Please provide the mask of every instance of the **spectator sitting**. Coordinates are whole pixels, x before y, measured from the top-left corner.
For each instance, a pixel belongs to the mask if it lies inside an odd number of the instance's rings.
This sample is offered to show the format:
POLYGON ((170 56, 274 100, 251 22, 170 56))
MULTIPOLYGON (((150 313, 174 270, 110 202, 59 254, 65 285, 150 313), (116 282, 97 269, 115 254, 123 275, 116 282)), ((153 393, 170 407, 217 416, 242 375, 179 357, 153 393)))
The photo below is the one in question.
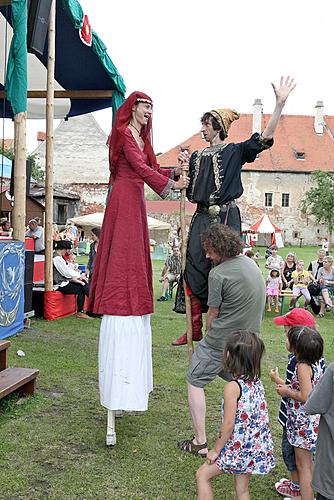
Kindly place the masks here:
POLYGON ((101 229, 97 227, 96 227, 91 230, 91 232, 93 241, 90 245, 90 249, 88 261, 86 271, 86 275, 89 280, 89 283, 92 279, 93 271, 94 267, 94 263, 96 256, 98 246, 100 237, 101 229))
POLYGON ((69 252, 68 253, 68 258, 67 262, 70 267, 74 270, 78 271, 78 263, 76 261, 76 257, 72 250, 69 252))
POLYGON ((78 249, 78 245, 79 239, 78 231, 77 227, 73 224, 73 225, 68 226, 66 236, 67 239, 71 241, 74 246, 74 248, 76 255, 79 255, 78 249))
POLYGON ((322 250, 326 251, 325 252, 325 255, 328 255, 329 253, 329 244, 328 239, 329 238, 325 237, 323 238, 322 239, 322 250))
POLYGON ((315 314, 319 314, 320 310, 320 304, 319 295, 321 296, 320 286, 318 282, 318 275, 319 271, 323 266, 323 260, 326 254, 325 250, 319 248, 318 253, 318 259, 310 262, 308 269, 312 283, 309 284, 308 287, 311 297, 310 305, 312 310, 315 314))
POLYGON ((257 258, 253 251, 251 250, 246 250, 244 254, 246 256, 253 260, 257 265, 258 267, 259 265, 257 261, 257 258))
POLYGON ((320 311, 318 315, 320 317, 324 317, 325 308, 326 306, 333 310, 333 304, 331 299, 329 295, 330 292, 334 293, 334 276, 333 261, 333 257, 329 256, 325 256, 323 260, 323 267, 319 271, 318 276, 318 280, 320 287, 322 298, 320 305, 320 311))
POLYGON ((158 301, 166 301, 166 293, 170 284, 174 283, 179 281, 181 270, 181 260, 180 251, 179 247, 172 248, 173 254, 168 257, 163 268, 159 281, 163 283, 162 290, 162 294, 158 301))
POLYGON ((298 260, 296 264, 296 270, 292 272, 293 286, 293 293, 296 297, 291 301, 290 308, 295 307, 299 295, 301 294, 305 297, 305 301, 304 306, 306 309, 309 304, 311 299, 307 286, 309 282, 309 273, 304 268, 304 260, 298 260))
POLYGON ((278 255, 278 248, 276 245, 272 245, 271 248, 271 252, 272 254, 267 258, 265 266, 267 270, 275 269, 279 269, 281 272, 284 262, 281 256, 278 255))
POLYGON ((318 253, 318 259, 313 261, 309 264, 308 270, 312 281, 316 281, 318 279, 318 275, 319 271, 323 266, 323 261, 326 254, 325 250, 319 248, 318 253))
POLYGON ((266 281, 266 287, 267 307, 267 311, 270 312, 271 310, 271 301, 273 297, 275 301, 275 313, 279 312, 279 295, 281 291, 282 287, 282 280, 280 276, 280 271, 277 269, 272 269, 269 273, 268 277, 266 281))
POLYGON ((295 271, 296 267, 295 255, 293 252, 289 252, 286 256, 285 262, 284 262, 281 275, 282 275, 282 279, 283 289, 285 289, 290 288, 292 291, 293 285, 292 272, 295 271))
POLYGON ((1 224, 0 229, 0 237, 10 237, 12 234, 12 230, 10 226, 10 224, 8 220, 4 220, 1 224))
POLYGON ((59 240, 60 238, 60 237, 57 224, 55 223, 53 223, 52 226, 52 237, 51 235, 53 242, 53 250, 55 247, 55 242, 59 240))
POLYGON ((54 289, 64 294, 72 294, 77 295, 77 318, 92 319, 83 311, 85 296, 89 296, 89 287, 86 277, 82 276, 80 272, 72 268, 63 258, 71 245, 69 241, 60 240, 57 241, 53 259, 53 267, 54 275, 53 279, 54 283, 54 289))
POLYGON ((36 220, 35 219, 31 219, 28 224, 29 229, 26 231, 25 235, 34 239, 34 244, 35 254, 44 254, 45 252, 44 237, 44 231, 43 227, 39 226, 36 220))

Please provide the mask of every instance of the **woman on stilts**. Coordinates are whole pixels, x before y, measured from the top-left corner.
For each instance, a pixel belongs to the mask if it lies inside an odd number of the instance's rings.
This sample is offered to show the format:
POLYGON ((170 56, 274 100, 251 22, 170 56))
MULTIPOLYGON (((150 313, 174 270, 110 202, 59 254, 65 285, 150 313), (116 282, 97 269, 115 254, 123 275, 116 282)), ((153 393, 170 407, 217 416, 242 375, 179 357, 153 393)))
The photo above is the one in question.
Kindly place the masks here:
POLYGON ((117 112, 109 140, 109 158, 112 188, 107 203, 90 291, 90 310, 97 314, 103 315, 100 331, 99 348, 99 384, 101 405, 108 409, 108 420, 106 445, 114 445, 116 441, 114 418, 116 410, 145 411, 148 407, 148 397, 153 388, 150 316, 153 312, 152 269, 151 265, 149 239, 144 193, 144 182, 164 199, 172 189, 182 189, 188 185, 188 179, 173 180, 181 174, 181 168, 160 170, 151 143, 152 113, 152 101, 150 97, 141 92, 135 92, 130 95, 117 112))

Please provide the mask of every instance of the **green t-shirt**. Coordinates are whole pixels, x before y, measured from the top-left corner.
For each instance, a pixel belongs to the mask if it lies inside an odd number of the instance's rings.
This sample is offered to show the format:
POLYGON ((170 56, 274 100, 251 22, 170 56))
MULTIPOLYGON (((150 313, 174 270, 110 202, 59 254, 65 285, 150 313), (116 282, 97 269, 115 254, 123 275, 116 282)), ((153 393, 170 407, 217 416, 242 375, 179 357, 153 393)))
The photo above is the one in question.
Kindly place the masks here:
POLYGON ((260 327, 265 304, 265 283, 262 274, 255 262, 247 256, 240 255, 221 263, 210 271, 208 282, 209 291, 208 300, 208 306, 214 308, 219 308, 219 313, 217 318, 213 319, 211 327, 206 336, 206 342, 213 347, 217 349, 223 349, 227 335, 233 331, 242 330, 249 330, 260 334, 260 327))

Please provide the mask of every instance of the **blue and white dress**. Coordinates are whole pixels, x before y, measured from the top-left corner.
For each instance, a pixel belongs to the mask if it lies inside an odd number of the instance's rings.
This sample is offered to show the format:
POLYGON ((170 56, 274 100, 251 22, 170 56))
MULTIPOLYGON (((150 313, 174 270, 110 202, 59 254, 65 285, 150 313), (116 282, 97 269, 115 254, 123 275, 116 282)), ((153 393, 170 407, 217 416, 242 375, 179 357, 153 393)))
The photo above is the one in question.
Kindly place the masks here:
MULTIPOLYGON (((312 452, 315 452, 318 433, 318 429, 320 418, 320 414, 312 415, 307 415, 304 410, 304 404, 288 397, 287 402, 287 422, 286 427, 288 440, 291 445, 297 448, 302 448, 312 452)), ((324 365, 320 362, 312 365, 313 376, 312 377, 312 387, 314 387, 320 380, 324 372, 324 365)), ((300 387, 298 379, 298 364, 297 362, 291 381, 291 389, 299 391, 300 387)))
MULTIPOLYGON (((221 470, 227 473, 238 474, 268 474, 275 466, 272 439, 269 424, 269 420, 264 389, 260 379, 253 381, 245 381, 241 378, 236 380, 240 387, 240 395, 237 406, 235 425, 230 437, 221 451, 216 463, 217 467, 221 470)), ((222 421, 224 417, 224 399, 222 402, 222 421)))

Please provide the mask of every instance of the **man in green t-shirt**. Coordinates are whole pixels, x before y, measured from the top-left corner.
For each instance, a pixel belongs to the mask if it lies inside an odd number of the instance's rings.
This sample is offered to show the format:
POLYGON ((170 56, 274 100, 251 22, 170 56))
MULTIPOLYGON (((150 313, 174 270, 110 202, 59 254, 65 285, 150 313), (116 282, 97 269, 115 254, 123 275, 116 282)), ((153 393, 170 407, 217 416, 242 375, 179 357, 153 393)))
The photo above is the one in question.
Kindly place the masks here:
POLYGON ((222 364, 225 341, 228 335, 235 331, 248 330, 259 334, 265 303, 265 284, 261 272, 254 261, 245 256, 241 255, 243 244, 238 234, 227 226, 220 224, 213 224, 202 234, 202 243, 207 256, 216 266, 210 271, 208 283, 209 292, 208 297, 208 310, 206 322, 206 336, 199 342, 190 364, 187 376, 188 384, 188 400, 194 428, 195 435, 193 439, 180 441, 178 445, 182 450, 206 456, 207 451, 205 421, 206 405, 204 387, 217 376, 229 380, 232 376, 225 372, 222 364))

